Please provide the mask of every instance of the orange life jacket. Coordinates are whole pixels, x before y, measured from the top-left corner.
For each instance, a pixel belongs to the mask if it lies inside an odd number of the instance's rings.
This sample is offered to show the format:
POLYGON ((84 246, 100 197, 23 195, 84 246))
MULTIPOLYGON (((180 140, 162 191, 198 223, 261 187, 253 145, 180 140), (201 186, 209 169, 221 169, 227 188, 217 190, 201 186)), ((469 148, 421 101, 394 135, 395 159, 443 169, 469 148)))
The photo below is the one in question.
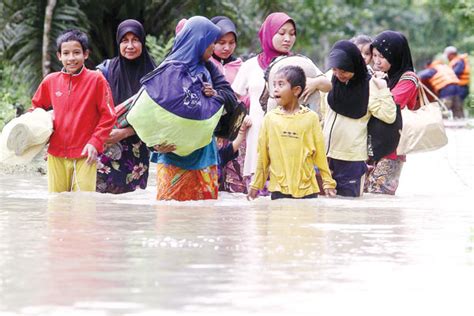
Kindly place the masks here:
POLYGON ((458 55, 452 59, 449 63, 449 65, 452 69, 455 65, 455 64, 461 60, 463 60, 465 65, 464 70, 459 77, 460 82, 459 83, 460 87, 461 86, 469 85, 470 77, 470 67, 467 54, 461 54, 463 55, 458 55))
POLYGON ((440 90, 449 85, 450 84, 459 84, 460 81, 451 67, 445 64, 435 63, 437 64, 432 64, 428 67, 433 68, 437 71, 435 75, 428 80, 429 84, 433 87, 435 93, 438 94, 440 90))

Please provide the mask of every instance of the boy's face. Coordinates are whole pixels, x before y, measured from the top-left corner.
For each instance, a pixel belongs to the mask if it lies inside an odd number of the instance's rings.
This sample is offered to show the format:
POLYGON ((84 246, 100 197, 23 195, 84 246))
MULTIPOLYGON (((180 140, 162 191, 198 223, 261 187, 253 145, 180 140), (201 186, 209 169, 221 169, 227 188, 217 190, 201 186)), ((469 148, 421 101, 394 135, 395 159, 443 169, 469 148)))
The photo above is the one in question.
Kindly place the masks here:
POLYGON ((291 104, 296 100, 294 99, 298 99, 298 95, 301 91, 301 87, 297 86, 292 88, 290 82, 281 74, 276 74, 273 82, 274 92, 274 97, 278 105, 284 107, 291 104))
POLYGON ((69 41, 61 44, 61 52, 56 54, 58 58, 62 63, 66 72, 72 74, 77 73, 81 69, 89 55, 89 52, 87 51, 84 52, 81 45, 78 41, 69 41))

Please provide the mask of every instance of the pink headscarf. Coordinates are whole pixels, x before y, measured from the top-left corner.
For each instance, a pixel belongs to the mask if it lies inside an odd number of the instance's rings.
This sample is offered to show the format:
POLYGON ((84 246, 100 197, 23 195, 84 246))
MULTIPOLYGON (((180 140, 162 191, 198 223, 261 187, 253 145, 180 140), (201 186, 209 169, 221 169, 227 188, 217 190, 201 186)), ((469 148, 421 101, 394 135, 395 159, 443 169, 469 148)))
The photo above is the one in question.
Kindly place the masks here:
POLYGON ((269 65, 274 58, 283 54, 275 49, 272 42, 273 37, 284 24, 290 21, 292 22, 296 29, 296 25, 293 19, 285 13, 281 12, 276 12, 267 16, 258 33, 262 49, 262 52, 258 56, 258 62, 260 66, 265 71, 269 65))

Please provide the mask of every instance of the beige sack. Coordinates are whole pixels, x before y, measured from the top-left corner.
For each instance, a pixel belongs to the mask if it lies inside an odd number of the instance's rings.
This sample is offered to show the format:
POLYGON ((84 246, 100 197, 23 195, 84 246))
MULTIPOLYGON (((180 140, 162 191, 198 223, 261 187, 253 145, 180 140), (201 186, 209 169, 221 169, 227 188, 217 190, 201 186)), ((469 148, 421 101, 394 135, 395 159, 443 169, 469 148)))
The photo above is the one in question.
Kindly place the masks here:
POLYGON ((446 109, 441 100, 437 99, 433 102, 429 102, 425 91, 426 87, 422 84, 418 90, 421 105, 418 110, 412 111, 405 107, 401 112, 402 113, 403 125, 400 139, 396 154, 401 155, 435 150, 444 146, 449 142, 445 130, 442 115, 442 110, 446 109))
POLYGON ((38 108, 33 111, 26 113, 17 118, 15 118, 5 125, 0 136, 0 162, 10 164, 25 164, 30 162, 44 147, 53 131, 53 124, 52 111, 47 112, 42 109, 38 108))

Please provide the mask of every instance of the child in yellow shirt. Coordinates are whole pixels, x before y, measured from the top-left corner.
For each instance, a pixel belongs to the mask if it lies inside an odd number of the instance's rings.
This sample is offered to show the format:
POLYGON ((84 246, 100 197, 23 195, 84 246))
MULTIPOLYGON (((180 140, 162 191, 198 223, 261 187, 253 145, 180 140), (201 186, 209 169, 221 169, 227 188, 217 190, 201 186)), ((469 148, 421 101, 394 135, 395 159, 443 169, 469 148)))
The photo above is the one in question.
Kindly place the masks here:
POLYGON ((331 176, 326 158, 324 141, 318 115, 306 107, 300 105, 298 100, 306 85, 306 78, 303 69, 297 66, 287 66, 280 69, 275 76, 273 84, 275 98, 279 106, 266 114, 259 134, 258 153, 258 160, 256 172, 248 194, 248 199, 256 199, 258 190, 263 188, 265 181, 270 177, 268 188, 271 192, 271 199, 288 198, 315 198, 322 188, 328 197, 336 195, 336 183, 331 176), (323 188, 318 187, 315 172, 315 165, 320 170, 323 181, 323 188))

